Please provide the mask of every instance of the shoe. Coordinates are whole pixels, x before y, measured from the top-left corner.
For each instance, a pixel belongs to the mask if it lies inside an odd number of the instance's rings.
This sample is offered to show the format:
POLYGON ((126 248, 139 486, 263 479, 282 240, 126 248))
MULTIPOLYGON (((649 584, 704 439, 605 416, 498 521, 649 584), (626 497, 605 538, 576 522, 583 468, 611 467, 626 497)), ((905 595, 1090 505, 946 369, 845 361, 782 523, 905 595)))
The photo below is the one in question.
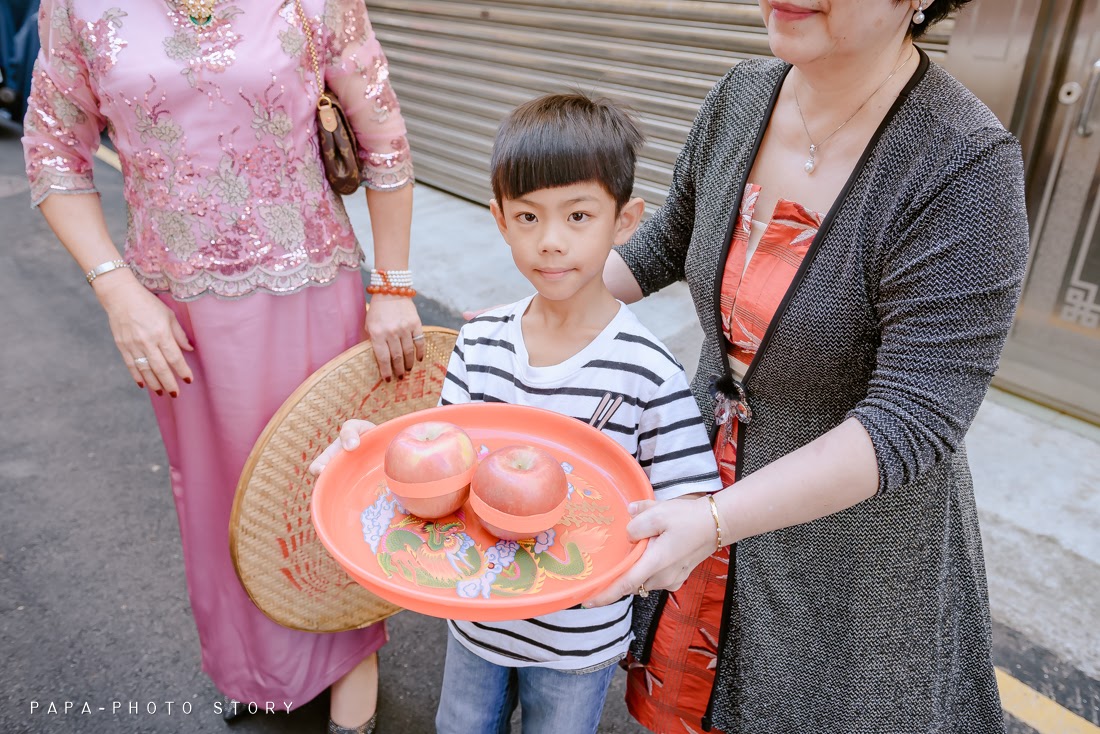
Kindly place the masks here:
POLYGON ((225 722, 232 722, 242 717, 247 711, 247 706, 241 702, 227 696, 223 696, 222 707, 222 717, 225 722))
POLYGON ((376 712, 367 722, 354 729, 340 726, 330 719, 327 730, 328 734, 374 734, 377 716, 376 712))

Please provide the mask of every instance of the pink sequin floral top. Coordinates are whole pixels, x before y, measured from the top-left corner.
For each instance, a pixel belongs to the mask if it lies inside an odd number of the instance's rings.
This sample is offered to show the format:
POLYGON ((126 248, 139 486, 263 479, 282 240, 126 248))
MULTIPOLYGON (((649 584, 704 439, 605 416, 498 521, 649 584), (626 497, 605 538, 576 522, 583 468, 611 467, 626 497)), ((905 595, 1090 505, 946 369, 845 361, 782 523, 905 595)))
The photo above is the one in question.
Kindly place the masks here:
MULTIPOLYGON (((219 0, 210 24, 197 27, 173 0, 42 0, 40 20, 42 51, 35 68, 23 142, 35 206, 49 195, 93 192, 92 159, 105 128, 120 155, 129 219, 125 256, 144 285, 183 300, 209 293, 237 298, 257 290, 283 294, 333 279, 341 268, 357 268, 362 255, 341 201, 325 181, 315 136, 315 102, 319 93, 294 0, 219 0)), ((404 122, 388 79, 388 67, 361 0, 301 0, 313 30, 327 85, 340 99, 360 142, 364 185, 374 189, 396 189, 412 181, 412 168, 404 122)))

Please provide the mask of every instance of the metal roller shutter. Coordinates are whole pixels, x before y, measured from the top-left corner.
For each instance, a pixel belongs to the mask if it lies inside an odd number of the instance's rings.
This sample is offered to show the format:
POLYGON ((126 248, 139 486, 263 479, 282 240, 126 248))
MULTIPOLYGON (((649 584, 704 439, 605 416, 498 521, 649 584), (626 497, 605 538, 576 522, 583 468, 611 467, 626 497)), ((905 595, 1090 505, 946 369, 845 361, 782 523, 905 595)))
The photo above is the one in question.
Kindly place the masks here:
MULTIPOLYGON (((501 119, 511 108, 539 94, 577 89, 610 97, 634 109, 647 136, 647 144, 638 163, 636 191, 651 207, 660 205, 669 186, 672 166, 701 101, 716 80, 741 59, 770 53, 757 0, 548 0, 537 2, 447 0, 368 0, 371 20, 390 60, 391 76, 407 122, 418 180, 482 203, 489 199, 488 168, 493 136, 501 119)), ((947 21, 921 44, 934 57, 944 56, 951 23, 947 21)))

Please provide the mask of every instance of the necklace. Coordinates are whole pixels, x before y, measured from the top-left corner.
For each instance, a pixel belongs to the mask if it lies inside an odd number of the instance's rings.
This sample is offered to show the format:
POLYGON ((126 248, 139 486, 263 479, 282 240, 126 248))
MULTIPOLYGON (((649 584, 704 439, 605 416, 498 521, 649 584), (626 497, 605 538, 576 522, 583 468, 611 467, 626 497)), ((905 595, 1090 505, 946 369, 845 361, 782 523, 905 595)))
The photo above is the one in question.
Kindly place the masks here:
POLYGON ((797 109, 806 135, 810 142, 809 147, 809 154, 803 168, 807 174, 812 174, 816 167, 816 154, 821 147, 836 134, 867 105, 870 101, 900 69, 912 56, 915 50, 911 50, 908 56, 896 66, 890 74, 879 84, 859 107, 824 139, 818 143, 814 142, 807 125, 798 98, 796 85, 792 85, 793 94, 797 109))
POLYGON ((210 24, 213 19, 213 10, 217 0, 177 0, 177 4, 181 4, 184 10, 187 14, 192 24, 198 27, 202 27, 210 24))

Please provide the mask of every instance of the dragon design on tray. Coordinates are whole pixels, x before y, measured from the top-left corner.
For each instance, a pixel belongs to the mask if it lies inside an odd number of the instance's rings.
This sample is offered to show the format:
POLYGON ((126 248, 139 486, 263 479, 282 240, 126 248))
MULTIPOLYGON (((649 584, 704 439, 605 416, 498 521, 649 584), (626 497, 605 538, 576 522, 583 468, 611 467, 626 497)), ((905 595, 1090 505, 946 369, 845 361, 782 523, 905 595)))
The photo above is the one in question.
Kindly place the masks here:
POLYGON ((570 481, 565 515, 558 525, 531 540, 519 541, 498 540, 494 545, 483 547, 467 532, 467 520, 465 508, 449 517, 436 521, 427 521, 407 514, 383 483, 378 484, 376 500, 361 513, 363 536, 384 573, 392 577, 398 575, 419 586, 452 589, 463 598, 519 596, 538 592, 548 579, 580 580, 588 577, 593 571, 592 555, 605 546, 612 521, 611 509, 597 489, 584 479, 573 474, 570 464, 562 463, 570 481))

